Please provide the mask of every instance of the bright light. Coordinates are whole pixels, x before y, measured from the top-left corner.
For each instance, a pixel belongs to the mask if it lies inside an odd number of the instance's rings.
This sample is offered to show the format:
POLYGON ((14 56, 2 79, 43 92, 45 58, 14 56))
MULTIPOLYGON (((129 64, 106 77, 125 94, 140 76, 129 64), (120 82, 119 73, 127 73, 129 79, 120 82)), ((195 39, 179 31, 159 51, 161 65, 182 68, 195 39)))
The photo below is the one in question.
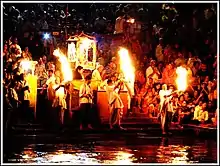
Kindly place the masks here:
POLYGON ((20 62, 20 64, 21 68, 25 71, 27 71, 32 68, 30 67, 32 66, 30 61, 26 60, 24 60, 20 62))
POLYGON ((181 66, 177 68, 176 71, 177 76, 176 81, 178 91, 184 91, 186 90, 188 85, 187 84, 187 79, 188 75, 187 71, 183 66, 182 68, 181 66))
POLYGON ((130 58, 128 50, 124 48, 121 48, 118 53, 119 53, 120 59, 120 67, 124 75, 126 81, 133 83, 135 78, 135 69, 132 64, 132 62, 130 58))
POLYGON ((61 64, 61 70, 64 78, 64 82, 72 81, 73 79, 72 70, 69 62, 68 61, 67 57, 58 49, 56 49, 53 54, 57 57, 58 57, 61 64))
POLYGON ((48 33, 45 33, 43 37, 43 38, 47 40, 48 38, 49 40, 50 36, 48 33))
POLYGON ((134 88, 135 74, 135 69, 133 65, 130 57, 129 54, 128 50, 124 48, 120 48, 120 51, 119 49, 118 53, 120 57, 120 67, 126 81, 127 82, 129 83, 130 87, 132 90, 132 92, 134 88))
POLYGON ((112 164, 115 165, 132 165, 133 164, 132 159, 132 154, 126 153, 128 152, 119 151, 118 153, 117 151, 117 156, 115 160, 112 164))

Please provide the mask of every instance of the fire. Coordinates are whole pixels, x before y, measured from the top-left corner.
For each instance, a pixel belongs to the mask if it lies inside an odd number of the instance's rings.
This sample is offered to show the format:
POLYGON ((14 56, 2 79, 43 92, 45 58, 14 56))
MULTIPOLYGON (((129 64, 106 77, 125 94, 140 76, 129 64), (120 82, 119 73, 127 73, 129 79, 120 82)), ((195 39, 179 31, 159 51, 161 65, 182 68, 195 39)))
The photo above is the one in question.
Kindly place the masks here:
POLYGON ((63 80, 64 78, 63 82, 65 82, 72 81, 73 79, 72 70, 67 58, 59 49, 55 49, 53 54, 57 57, 58 57, 61 64, 61 69, 63 76, 63 80))
POLYGON ((178 91, 185 91, 188 85, 187 84, 187 78, 188 76, 187 69, 184 69, 186 68, 180 66, 180 67, 177 68, 176 71, 177 76, 176 81, 178 91))
POLYGON ((127 20, 128 23, 132 23, 132 25, 135 21, 135 19, 131 18, 127 20))
POLYGON ((121 70, 124 75, 126 81, 130 83, 132 86, 133 87, 135 79, 135 69, 132 64, 131 58, 130 58, 128 50, 124 48, 120 48, 119 52, 118 53, 120 57, 120 66, 121 70))
POLYGON ((31 69, 32 65, 30 61, 26 60, 24 60, 20 62, 21 68, 25 71, 29 71, 27 70, 31 69))

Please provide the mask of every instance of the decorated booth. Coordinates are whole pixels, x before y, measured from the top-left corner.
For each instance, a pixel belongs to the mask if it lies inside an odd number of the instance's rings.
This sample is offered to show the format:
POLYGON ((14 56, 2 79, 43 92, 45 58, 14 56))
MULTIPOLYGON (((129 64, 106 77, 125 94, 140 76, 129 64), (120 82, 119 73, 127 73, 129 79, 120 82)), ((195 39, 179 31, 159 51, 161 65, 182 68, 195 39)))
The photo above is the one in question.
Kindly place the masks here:
POLYGON ((96 66, 96 42, 95 37, 87 35, 82 32, 80 35, 70 36, 71 37, 67 40, 68 46, 67 56, 69 61, 70 62, 75 63, 75 67, 79 66, 79 65, 86 69, 94 70, 96 66))

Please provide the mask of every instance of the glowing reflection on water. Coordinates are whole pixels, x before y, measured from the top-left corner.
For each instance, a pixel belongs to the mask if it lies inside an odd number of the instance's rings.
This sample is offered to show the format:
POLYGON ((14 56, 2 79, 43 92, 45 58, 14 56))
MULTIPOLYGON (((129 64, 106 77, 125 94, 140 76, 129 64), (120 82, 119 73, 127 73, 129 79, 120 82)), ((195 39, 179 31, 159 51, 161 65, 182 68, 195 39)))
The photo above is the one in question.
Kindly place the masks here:
MULTIPOLYGON (((151 150, 146 148, 146 153, 144 152, 146 156, 142 155, 141 157, 134 153, 139 153, 139 150, 132 151, 128 149, 123 149, 123 151, 119 151, 115 150, 104 152, 77 152, 71 151, 66 152, 62 150, 58 150, 54 152, 37 152, 32 149, 25 149, 20 156, 21 160, 19 161, 22 163, 51 163, 74 164, 88 164, 92 165, 103 164, 128 165, 135 163, 142 162, 146 162, 148 157, 153 156, 153 152, 148 152, 151 150), (144 159, 146 161, 140 161, 144 159)), ((180 146, 170 145, 166 147, 162 146, 158 147, 155 157, 155 162, 160 163, 186 164, 194 162, 194 163, 199 161, 192 161, 188 156, 188 152, 189 146, 180 146)))
POLYGON ((190 148, 187 146, 174 146, 170 145, 166 147, 162 146, 161 145, 158 149, 157 160, 157 162, 161 163, 165 163, 182 164, 187 164, 189 162, 189 158, 187 157, 188 153, 187 150, 190 148))
POLYGON ((184 164, 192 163, 211 162, 216 162, 217 150, 216 142, 214 141, 202 143, 204 141, 198 142, 191 142, 190 145, 183 143, 183 140, 178 140, 162 139, 162 141, 157 143, 152 143, 148 141, 144 144, 126 144, 126 141, 122 142, 113 141, 109 142, 91 142, 83 144, 32 144, 25 147, 22 152, 18 150, 17 155, 14 151, 11 156, 7 158, 8 162, 13 160, 20 163, 31 163, 40 164, 38 163, 51 164, 55 163, 64 164, 85 164, 96 165, 103 164, 126 165, 131 165, 137 163, 161 163, 184 164))

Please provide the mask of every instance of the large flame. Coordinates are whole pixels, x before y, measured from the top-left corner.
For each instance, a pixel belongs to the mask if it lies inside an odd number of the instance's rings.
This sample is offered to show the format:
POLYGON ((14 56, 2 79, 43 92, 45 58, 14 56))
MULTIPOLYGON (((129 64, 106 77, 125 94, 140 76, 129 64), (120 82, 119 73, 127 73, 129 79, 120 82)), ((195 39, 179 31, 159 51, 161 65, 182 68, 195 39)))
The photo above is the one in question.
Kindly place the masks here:
POLYGON ((126 81, 130 83, 132 86, 132 87, 134 86, 135 76, 135 69, 132 64, 131 58, 130 58, 128 50, 124 48, 120 48, 120 51, 119 49, 118 53, 120 57, 120 67, 122 72, 124 76, 126 81))
POLYGON ((20 63, 20 65, 22 69, 22 70, 27 71, 30 69, 31 69, 32 66, 31 61, 26 60, 22 60, 20 63))
POLYGON ((58 49, 57 49, 55 50, 54 50, 53 54, 57 57, 58 57, 61 64, 61 69, 63 76, 63 80, 64 78, 63 82, 65 82, 65 83, 69 81, 72 81, 73 79, 72 70, 69 62, 68 61, 67 57, 58 49))
POLYGON ((177 90, 180 91, 184 91, 186 90, 188 85, 187 84, 187 80, 188 76, 187 69, 184 69, 186 68, 180 66, 180 68, 179 66, 176 70, 177 77, 176 80, 177 90))

